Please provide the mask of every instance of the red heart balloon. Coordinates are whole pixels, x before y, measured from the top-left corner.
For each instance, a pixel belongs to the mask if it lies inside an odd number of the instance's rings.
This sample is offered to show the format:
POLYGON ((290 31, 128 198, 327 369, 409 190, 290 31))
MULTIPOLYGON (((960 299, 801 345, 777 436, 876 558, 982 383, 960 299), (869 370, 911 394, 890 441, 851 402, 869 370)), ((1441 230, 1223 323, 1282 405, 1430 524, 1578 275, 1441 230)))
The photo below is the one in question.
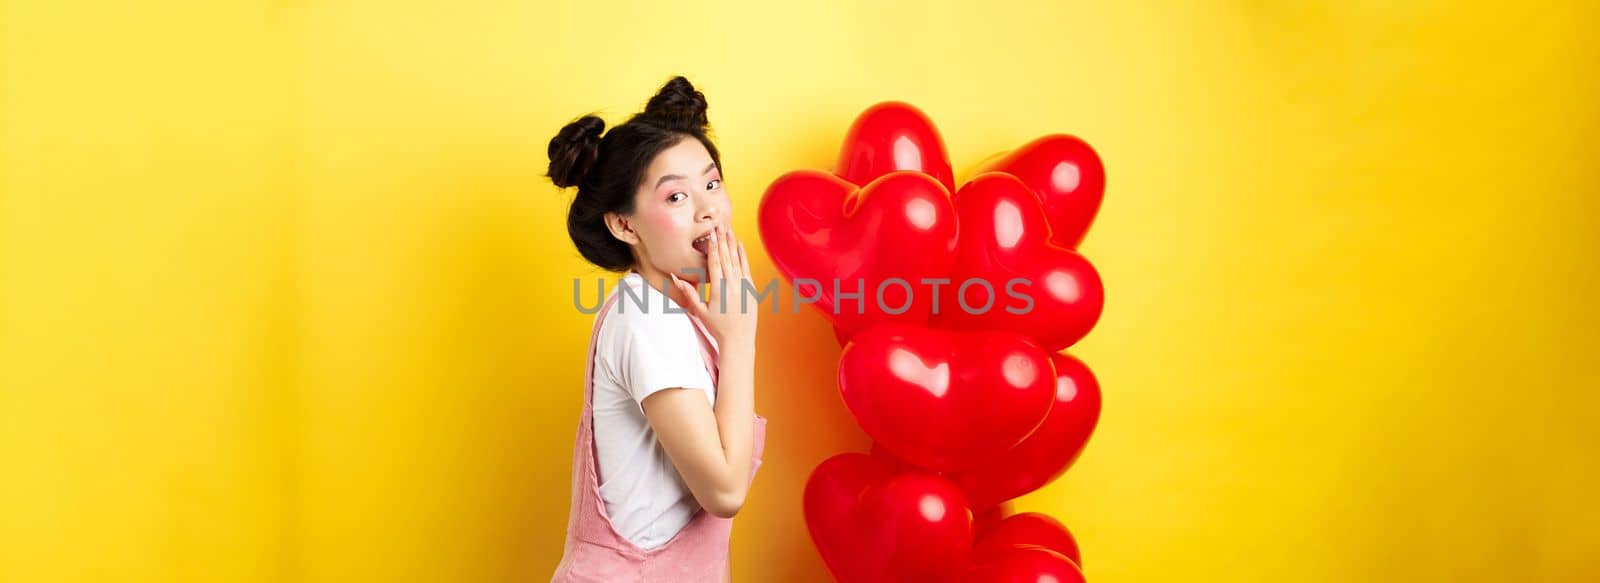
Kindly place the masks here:
POLYGON ((960 225, 958 251, 949 276, 953 287, 940 295, 938 313, 931 318, 935 327, 970 330, 1006 330, 1026 335, 1051 352, 1061 350, 1077 342, 1092 329, 1103 311, 1104 292, 1101 280, 1091 264, 1078 253, 1050 243, 1050 228, 1039 203, 1019 179, 1004 173, 989 173, 974 178, 953 198, 960 225))
MULTIPOLYGON (((870 455, 881 462, 893 471, 898 472, 931 471, 919 468, 901 459, 883 448, 882 444, 873 442, 869 452, 870 455)), ((977 514, 976 509, 974 509, 975 518, 977 514)))
POLYGON ((842 353, 839 366, 839 384, 844 401, 865 432, 892 454, 922 468, 941 471, 960 470, 1008 451, 1038 426, 1048 413, 1055 390, 1055 377, 1048 354, 1027 338, 1006 332, 958 332, 898 325, 873 327, 856 335, 842 353))
POLYGON ((918 171, 932 176, 949 191, 953 191, 953 172, 943 141, 931 120, 915 107, 903 102, 883 102, 870 107, 858 116, 848 131, 835 168, 835 174, 852 183, 863 185, 893 171, 918 171))
POLYGON ((1014 512, 1010 502, 999 504, 985 509, 973 508, 974 522, 974 537, 981 541, 986 532, 999 524, 1014 512))
POLYGON ((1086 142, 1074 136, 1057 134, 1037 139, 993 162, 979 167, 974 174, 996 170, 1014 175, 1028 185, 1041 201, 1053 230, 1051 241, 1064 248, 1075 249, 1080 245, 1101 205, 1105 187, 1105 171, 1100 157, 1086 142))
POLYGON ((759 229, 767 249, 778 269, 798 287, 804 298, 818 298, 816 305, 831 319, 844 339, 875 323, 896 322, 925 325, 933 309, 932 289, 920 282, 925 278, 942 278, 949 272, 957 237, 955 214, 946 189, 927 175, 914 172, 893 172, 860 187, 822 171, 802 170, 783 175, 768 188, 759 209, 759 229), (859 292, 855 298, 841 296, 859 292))
POLYGON ((1082 565, 1081 555, 1077 542, 1065 526, 1055 519, 1041 513, 1023 513, 1008 517, 982 532, 978 537, 973 552, 975 557, 993 557, 1004 553, 1011 547, 1021 545, 1039 546, 1056 552, 1071 560, 1081 571, 1082 565))
POLYGON ((1081 360, 1066 354, 1054 354, 1050 357, 1055 373, 1054 403, 1042 424, 1014 448, 965 471, 951 474, 950 478, 960 485, 974 508, 984 508, 1031 492, 1054 480, 1067 470, 1082 452, 1096 425, 1101 411, 1101 393, 1099 385, 1089 368, 1081 360))
POLYGON ((1069 558, 1047 548, 1030 545, 1017 545, 982 557, 974 556, 974 567, 962 581, 968 583, 1085 583, 1085 577, 1069 558))
POLYGON ((941 477, 922 473, 897 473, 882 462, 862 453, 846 453, 829 458, 814 469, 805 487, 803 508, 811 538, 835 579, 842 582, 945 581, 958 577, 968 564, 973 539, 971 514, 957 487, 941 477))

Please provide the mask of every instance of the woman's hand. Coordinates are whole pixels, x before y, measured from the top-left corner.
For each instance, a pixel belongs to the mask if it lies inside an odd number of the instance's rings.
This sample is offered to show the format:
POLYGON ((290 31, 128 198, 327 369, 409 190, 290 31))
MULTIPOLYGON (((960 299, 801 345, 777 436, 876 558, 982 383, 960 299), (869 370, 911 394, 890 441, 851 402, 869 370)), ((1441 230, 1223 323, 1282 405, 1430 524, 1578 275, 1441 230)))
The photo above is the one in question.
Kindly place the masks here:
POLYGON ((753 287, 744 246, 731 231, 718 225, 713 232, 707 254, 709 295, 703 302, 695 286, 672 275, 674 283, 688 300, 685 308, 705 324, 720 346, 732 344, 754 344, 759 306, 752 303, 747 305, 743 291, 747 285, 753 287))

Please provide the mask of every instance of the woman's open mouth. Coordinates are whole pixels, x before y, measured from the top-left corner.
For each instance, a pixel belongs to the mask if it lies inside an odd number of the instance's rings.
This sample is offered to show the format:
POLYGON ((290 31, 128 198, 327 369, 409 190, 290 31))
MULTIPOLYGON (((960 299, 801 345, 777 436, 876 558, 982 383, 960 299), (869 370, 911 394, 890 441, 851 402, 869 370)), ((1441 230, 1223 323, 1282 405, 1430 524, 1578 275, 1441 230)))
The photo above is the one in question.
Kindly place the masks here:
POLYGON ((703 256, 708 256, 709 250, 709 241, 712 234, 713 233, 709 232, 692 241, 692 247, 703 256))

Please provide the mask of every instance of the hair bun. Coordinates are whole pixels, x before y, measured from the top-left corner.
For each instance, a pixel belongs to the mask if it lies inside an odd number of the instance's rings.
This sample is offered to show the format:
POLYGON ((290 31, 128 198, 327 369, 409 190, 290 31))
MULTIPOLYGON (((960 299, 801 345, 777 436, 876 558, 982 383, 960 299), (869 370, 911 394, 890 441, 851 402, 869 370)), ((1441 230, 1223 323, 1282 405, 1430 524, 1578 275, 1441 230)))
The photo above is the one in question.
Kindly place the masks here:
POLYGON ((654 97, 650 99, 645 108, 643 114, 657 120, 674 129, 691 129, 704 130, 709 124, 707 116, 707 102, 703 94, 699 91, 683 76, 677 76, 667 82, 654 97))
POLYGON ((563 188, 580 184, 594 164, 598 156, 601 136, 605 128, 605 122, 597 116, 587 115, 568 124, 549 142, 548 151, 550 163, 547 175, 556 186, 563 188))

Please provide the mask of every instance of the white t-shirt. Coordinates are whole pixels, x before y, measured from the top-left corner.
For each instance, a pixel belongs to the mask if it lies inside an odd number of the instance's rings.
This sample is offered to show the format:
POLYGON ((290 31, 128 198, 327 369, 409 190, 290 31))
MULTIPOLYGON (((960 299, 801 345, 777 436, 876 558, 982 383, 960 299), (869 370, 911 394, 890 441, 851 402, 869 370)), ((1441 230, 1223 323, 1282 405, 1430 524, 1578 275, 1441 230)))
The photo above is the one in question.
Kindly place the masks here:
POLYGON ((617 295, 625 285, 633 293, 617 298, 598 331, 593 378, 593 429, 602 498, 608 515, 622 536, 644 549, 660 547, 686 525, 700 507, 660 444, 640 405, 647 396, 664 389, 679 388, 703 391, 709 404, 715 403, 715 388, 700 351, 700 341, 694 324, 673 300, 645 284, 643 277, 635 272, 625 276, 611 295, 617 295), (670 305, 674 311, 669 313, 663 307, 670 305))

